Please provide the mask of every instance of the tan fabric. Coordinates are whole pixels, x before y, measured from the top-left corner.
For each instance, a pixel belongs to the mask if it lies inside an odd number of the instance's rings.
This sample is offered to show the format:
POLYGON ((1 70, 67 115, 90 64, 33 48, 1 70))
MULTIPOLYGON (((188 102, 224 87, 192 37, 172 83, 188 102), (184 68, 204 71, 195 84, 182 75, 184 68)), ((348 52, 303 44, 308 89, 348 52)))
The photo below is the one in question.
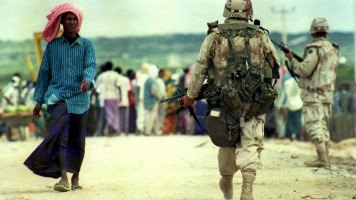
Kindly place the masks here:
MULTIPOLYGON (((215 85, 221 80, 227 65, 228 49, 228 39, 223 37, 219 29, 215 28, 212 33, 207 36, 204 41, 201 47, 197 62, 192 75, 189 81, 187 94, 189 98, 194 98, 198 96, 198 93, 205 78, 207 72, 208 62, 211 57, 215 67, 215 85)), ((263 30, 258 29, 255 36, 250 39, 248 49, 251 54, 251 63, 259 68, 263 68, 267 55, 271 54, 273 56, 273 60, 279 65, 279 61, 277 52, 274 47, 272 43, 267 35, 263 33, 263 30)), ((239 36, 235 36, 233 40, 238 51, 242 51, 245 47, 245 38, 239 36)), ((246 21, 240 20, 229 19, 224 22, 229 23, 249 23, 246 21)))
POLYGON ((120 97, 119 107, 129 107, 129 99, 128 95, 130 88, 130 81, 126 76, 120 75, 121 78, 120 83, 120 93, 121 99, 120 97))
MULTIPOLYGON (((219 168, 221 175, 232 175, 239 169, 243 170, 243 169, 247 168, 256 170, 259 162, 257 149, 262 147, 262 141, 264 134, 264 128, 265 114, 254 117, 248 122, 244 122, 244 117, 247 111, 250 107, 250 102, 242 108, 242 116, 240 120, 241 132, 241 147, 236 152, 236 160, 235 157, 235 152, 236 148, 232 147, 223 147, 219 149, 218 160, 219 168)), ((205 79, 207 71, 209 58, 211 59, 215 67, 214 73, 215 77, 214 84, 218 87, 227 66, 228 48, 228 39, 223 37, 219 28, 215 28, 205 39, 201 47, 197 62, 191 77, 189 81, 187 95, 191 98, 197 97, 200 89, 205 79)), ((262 29, 258 29, 255 36, 250 39, 249 42, 248 50, 251 56, 250 60, 253 66, 258 68, 271 67, 266 61, 268 55, 272 55, 272 60, 271 61, 279 65, 278 55, 273 45, 268 36, 264 33, 262 29)), ((245 48, 245 38, 243 37, 237 36, 232 39, 235 44, 236 49, 233 51, 243 51, 245 48)), ((224 23, 249 23, 245 20, 227 19, 224 23)))
POLYGON ((304 122, 307 134, 315 141, 326 142, 330 140, 330 134, 328 130, 328 119, 331 114, 331 106, 333 94, 335 88, 336 74, 338 59, 338 46, 325 38, 316 38, 305 48, 304 59, 302 63, 293 58, 292 63, 294 72, 300 76, 300 80, 299 85, 302 89, 301 97, 304 105, 303 108, 303 112, 304 122))
POLYGON ((330 141, 330 134, 328 128, 328 121, 331 115, 332 104, 314 103, 310 103, 308 104, 303 106, 303 113, 305 128, 307 133, 313 141, 326 142, 330 141))
MULTIPOLYGON (((248 122, 244 122, 244 118, 242 117, 240 118, 241 136, 241 142, 239 148, 229 147, 220 147, 218 156, 219 170, 221 175, 233 175, 236 171, 240 169, 241 171, 248 168, 256 171, 259 163, 258 153, 257 149, 262 148, 262 142, 264 134, 264 130, 265 114, 256 117, 258 118, 254 117, 248 122), (236 154, 236 159, 234 158, 236 154)), ((251 105, 246 104, 243 109, 243 117, 245 114, 251 105)))
POLYGON ((325 38, 319 38, 314 40, 305 48, 304 61, 300 62, 293 58, 291 62, 292 62, 294 72, 300 76, 300 80, 299 85, 302 89, 301 97, 304 103, 313 102, 332 103, 332 98, 335 87, 337 65, 338 61, 338 46, 325 38))
POLYGON ((152 110, 145 110, 146 114, 145 113, 146 121, 145 134, 148 135, 149 135, 154 131, 156 135, 162 135, 162 131, 160 130, 161 128, 161 124, 159 124, 158 111, 159 107, 158 102, 157 104, 153 106, 152 110))
POLYGON ((251 0, 227 0, 225 4, 224 9, 223 16, 226 18, 239 18, 252 20, 253 16, 253 8, 251 0))
POLYGON ((327 20, 324 18, 315 18, 312 22, 310 29, 310 34, 314 34, 320 32, 329 33, 330 31, 330 30, 327 20))

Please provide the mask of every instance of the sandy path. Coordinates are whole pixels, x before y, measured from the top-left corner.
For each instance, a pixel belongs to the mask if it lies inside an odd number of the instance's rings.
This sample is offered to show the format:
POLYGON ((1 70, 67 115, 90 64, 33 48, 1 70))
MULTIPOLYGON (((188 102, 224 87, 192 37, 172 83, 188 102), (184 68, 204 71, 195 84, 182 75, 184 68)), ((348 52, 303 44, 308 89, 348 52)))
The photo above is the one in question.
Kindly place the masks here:
MULTIPOLYGON (((39 140, 31 139, 24 142, 14 142, 10 143, 1 138, 0 143, 0 200, 39 200, 46 199, 50 200, 77 199, 89 200, 93 199, 116 200, 207 200, 223 199, 218 186, 219 175, 217 167, 217 155, 218 149, 212 144, 207 136, 183 136, 147 137, 130 135, 111 138, 87 138, 86 154, 81 173, 81 182, 85 190, 63 193, 53 191, 52 186, 58 180, 39 177, 31 173, 22 163, 40 142, 39 140)), ((314 154, 314 150, 311 144, 302 142, 294 142, 275 140, 266 140, 265 145, 266 150, 262 154, 263 167, 258 172, 254 192, 255 199, 272 199, 293 200, 308 196, 317 199, 338 199, 342 200, 351 199, 356 193, 356 163, 347 153, 355 151, 356 146, 352 146, 347 149, 333 148, 331 154, 340 158, 333 158, 334 167, 329 170, 304 167, 302 163, 307 159, 311 159, 314 154)), ((241 180, 240 172, 236 173, 234 180, 235 199, 239 199, 241 180)))

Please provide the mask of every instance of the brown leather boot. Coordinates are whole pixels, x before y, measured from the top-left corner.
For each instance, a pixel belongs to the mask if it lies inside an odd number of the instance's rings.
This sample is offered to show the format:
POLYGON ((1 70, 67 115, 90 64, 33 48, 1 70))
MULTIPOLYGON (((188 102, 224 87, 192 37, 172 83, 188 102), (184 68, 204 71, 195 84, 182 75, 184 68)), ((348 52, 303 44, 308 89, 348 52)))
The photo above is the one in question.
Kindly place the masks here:
POLYGON ((317 150, 318 158, 316 160, 312 161, 306 161, 304 164, 308 167, 330 167, 330 165, 327 152, 326 143, 324 142, 315 142, 316 152, 317 150))
POLYGON ((219 184, 220 188, 223 193, 225 200, 232 200, 233 196, 233 175, 222 175, 221 180, 220 178, 219 184))
POLYGON ((241 200, 252 200, 254 199, 252 194, 253 190, 253 182, 255 181, 256 173, 257 172, 249 171, 243 171, 242 174, 243 182, 241 196, 241 200))

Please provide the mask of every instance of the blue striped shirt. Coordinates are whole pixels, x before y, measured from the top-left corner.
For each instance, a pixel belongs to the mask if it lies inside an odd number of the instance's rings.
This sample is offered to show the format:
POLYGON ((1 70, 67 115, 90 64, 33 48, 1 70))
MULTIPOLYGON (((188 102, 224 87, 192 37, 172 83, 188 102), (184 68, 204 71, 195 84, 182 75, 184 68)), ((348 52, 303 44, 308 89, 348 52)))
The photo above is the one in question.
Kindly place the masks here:
POLYGON ((81 93, 80 89, 83 80, 89 81, 90 86, 89 90, 93 90, 94 83, 93 79, 96 71, 96 62, 94 46, 90 40, 80 37, 73 43, 69 44, 68 40, 63 35, 60 37, 55 39, 47 44, 44 54, 39 72, 33 100, 37 102, 37 104, 53 104, 52 100, 56 98, 56 101, 65 101, 67 106, 67 113, 81 114, 88 110, 90 105, 90 92, 81 93))

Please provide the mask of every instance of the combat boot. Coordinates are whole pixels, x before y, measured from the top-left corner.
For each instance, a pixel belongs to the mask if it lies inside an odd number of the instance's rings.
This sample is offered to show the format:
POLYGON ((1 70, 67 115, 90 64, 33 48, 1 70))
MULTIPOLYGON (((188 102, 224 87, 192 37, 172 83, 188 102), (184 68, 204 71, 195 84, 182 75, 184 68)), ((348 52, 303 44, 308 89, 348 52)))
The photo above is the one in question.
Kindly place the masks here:
POLYGON ((315 145, 318 156, 318 159, 317 159, 313 161, 306 161, 304 164, 308 167, 330 167, 330 165, 327 153, 326 143, 324 142, 316 142, 315 145))
POLYGON ((253 182, 255 181, 256 173, 257 172, 249 171, 243 171, 242 173, 243 183, 242 187, 241 198, 240 200, 252 200, 254 199, 252 194, 253 190, 253 182))
POLYGON ((223 193, 225 200, 232 200, 233 196, 233 175, 222 175, 221 180, 220 178, 219 184, 220 188, 223 193))

